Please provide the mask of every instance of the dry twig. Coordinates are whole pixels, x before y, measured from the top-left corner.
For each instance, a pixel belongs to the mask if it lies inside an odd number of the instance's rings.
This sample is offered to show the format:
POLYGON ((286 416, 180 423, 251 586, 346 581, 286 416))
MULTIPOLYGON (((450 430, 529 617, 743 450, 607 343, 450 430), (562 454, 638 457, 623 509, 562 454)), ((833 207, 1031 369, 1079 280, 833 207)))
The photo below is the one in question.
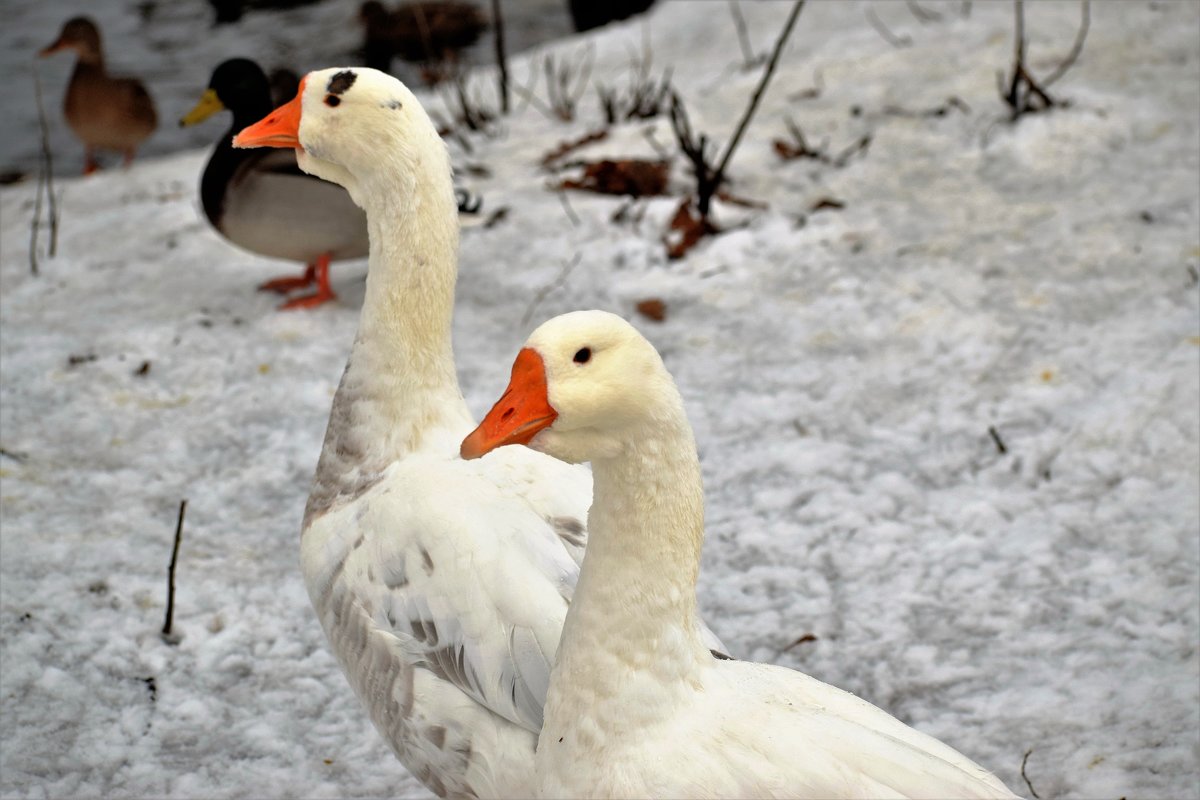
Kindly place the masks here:
POLYGON ((867 7, 866 14, 868 20, 874 29, 890 44, 895 47, 900 48, 907 47, 912 45, 912 38, 906 34, 897 36, 890 31, 877 16, 872 7, 867 7))
POLYGON ((1059 79, 1075 64, 1082 50, 1090 25, 1090 0, 1082 0, 1081 23, 1070 51, 1046 79, 1039 82, 1029 70, 1026 59, 1027 41, 1025 33, 1024 0, 1014 0, 1015 25, 1014 40, 1014 60, 1011 76, 1006 80, 1001 72, 997 74, 998 86, 1002 98, 1010 110, 1009 121, 1014 122, 1024 115, 1045 111, 1051 108, 1065 106, 1066 102, 1052 98, 1045 88, 1059 79))
POLYGON ((172 629, 175 591, 175 573, 182 535, 187 500, 183 499, 180 503, 171 558, 169 563, 167 601, 164 625, 161 632, 163 637, 169 641, 172 629))
POLYGON ((1020 771, 1021 776, 1029 789, 1030 793, 1035 800, 1040 800, 1040 797, 1034 789, 1029 779, 1026 774, 1026 764, 1030 755, 1032 752, 1032 748, 1025 752, 1022 761, 1020 771))
POLYGON ((30 260, 32 274, 37 275, 39 271, 37 258, 38 244, 38 235, 41 225, 41 204, 43 189, 46 193, 48 207, 50 236, 47 254, 52 258, 56 255, 59 217, 53 182, 53 157, 49 141, 49 129, 44 106, 38 73, 35 66, 33 72, 35 96, 39 122, 41 154, 37 191, 35 199, 35 210, 31 233, 30 260))
POLYGON ((743 69, 749 70, 763 63, 766 58, 765 54, 755 54, 749 38, 747 26, 743 17, 737 0, 730 0, 730 9, 734 22, 743 56, 743 69))
POLYGON ((577 252, 572 260, 566 264, 554 282, 538 291, 535 295, 522 319, 522 326, 527 325, 531 319, 535 310, 542 300, 552 291, 562 286, 571 273, 581 260, 582 254, 577 252))
POLYGON ((697 183, 696 205, 701 219, 707 222, 712 197, 724 179, 727 168, 736 149, 755 112, 776 67, 784 46, 807 0, 797 0, 782 29, 756 88, 731 139, 714 167, 708 159, 708 139, 706 135, 694 136, 685 108, 676 94, 672 93, 671 114, 672 123, 681 150, 691 163, 697 183))
POLYGON ((500 98, 500 110, 501 114, 507 115, 509 111, 510 101, 508 72, 504 36, 503 20, 500 5, 500 0, 492 0, 492 13, 494 29, 494 37, 498 74, 498 87, 500 98))

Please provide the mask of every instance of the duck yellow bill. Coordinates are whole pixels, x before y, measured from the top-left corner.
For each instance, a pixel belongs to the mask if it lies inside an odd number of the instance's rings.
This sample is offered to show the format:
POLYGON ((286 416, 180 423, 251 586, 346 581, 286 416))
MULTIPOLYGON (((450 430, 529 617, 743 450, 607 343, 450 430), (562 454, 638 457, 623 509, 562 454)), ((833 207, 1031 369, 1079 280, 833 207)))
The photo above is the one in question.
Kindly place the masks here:
POLYGON ((233 138, 234 147, 242 148, 269 147, 302 149, 298 136, 301 117, 301 100, 305 87, 307 76, 300 81, 296 97, 273 111, 267 117, 244 129, 233 138))
POLYGON ((195 106, 179 120, 180 127, 195 125, 209 118, 214 114, 224 110, 224 106, 213 89, 209 87, 204 93, 195 106))
POLYGON ((477 428, 463 440, 459 453, 465 459, 479 458, 497 447, 513 444, 526 444, 540 431, 552 424, 557 417, 557 413, 549 404, 544 364, 540 355, 532 349, 524 348, 519 353, 514 363, 508 388, 477 428))

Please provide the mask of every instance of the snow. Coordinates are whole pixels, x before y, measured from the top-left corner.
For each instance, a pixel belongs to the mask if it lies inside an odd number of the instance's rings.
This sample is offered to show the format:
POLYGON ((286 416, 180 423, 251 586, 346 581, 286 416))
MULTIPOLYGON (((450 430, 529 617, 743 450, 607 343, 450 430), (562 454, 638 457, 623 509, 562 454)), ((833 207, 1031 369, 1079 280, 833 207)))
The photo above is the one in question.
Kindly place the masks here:
MULTIPOLYGON (((719 204, 717 221, 737 228, 668 263, 660 237, 689 179, 682 159, 673 162, 673 197, 640 201, 641 222, 610 222, 622 199, 571 192, 567 214, 540 157, 601 123, 593 94, 581 100, 581 120, 562 125, 526 106, 454 156, 464 179, 504 220, 464 231, 455 330, 458 369, 469 404, 481 416, 503 389, 514 353, 538 322, 569 309, 599 307, 627 315, 658 345, 683 392, 702 452, 709 526, 698 596, 707 620, 738 657, 786 664, 858 694, 969 755, 1028 797, 1020 765, 1040 797, 1184 797, 1200 793, 1200 158, 1200 6, 1165 2, 1097 3, 1081 60, 1051 91, 1072 106, 1006 124, 994 82, 1011 55, 1011 6, 928 2, 944 18, 921 25, 902 4, 809 4, 734 162, 732 192, 769 205, 759 212, 719 204), (789 117, 834 153, 870 133, 870 148, 838 168, 809 161, 781 162, 770 147, 789 117), (939 117, 899 116, 884 109, 929 110, 953 95, 968 106, 939 117), (635 315, 633 304, 652 297, 668 305, 662 324, 635 315), (891 47, 865 19, 868 7, 911 47, 891 47), (843 210, 809 210, 824 197, 843 201, 843 210)), ((0 641, 0 792, 3 796, 334 797, 428 796, 374 732, 328 651, 299 579, 296 534, 334 389, 355 329, 365 263, 334 265, 337 305, 283 314, 252 286, 292 267, 239 252, 208 229, 194 192, 206 153, 194 148, 82 179, 64 179, 59 254, 29 275, 30 182, 0 189, 0 641), (167 564, 180 499, 189 500, 177 579, 174 646, 162 640, 167 564)), ((647 26, 657 68, 670 65, 697 129, 725 140, 759 75, 744 69, 725 4, 666 3, 648 17, 586 36, 597 54, 594 78, 621 86, 647 26)), ((1068 48, 1079 18, 1076 3, 1038 3, 1027 8, 1032 68, 1044 75, 1068 48)), ((653 156, 674 140, 662 119, 627 125, 577 157, 653 156)), ((756 48, 768 48, 788 5, 741 3, 756 48)), ((286 34, 314 38, 320 5, 286 34)), ((163 54, 126 51, 131 68, 163 54)), ((568 57, 586 46, 574 39, 554 47, 568 57)))

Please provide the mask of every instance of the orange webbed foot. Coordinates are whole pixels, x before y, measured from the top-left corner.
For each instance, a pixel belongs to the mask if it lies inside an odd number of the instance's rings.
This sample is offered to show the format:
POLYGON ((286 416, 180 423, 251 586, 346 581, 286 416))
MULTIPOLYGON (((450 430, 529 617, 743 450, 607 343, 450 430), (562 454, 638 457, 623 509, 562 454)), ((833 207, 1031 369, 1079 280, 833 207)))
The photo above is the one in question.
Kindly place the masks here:
POLYGON ((302 296, 289 300, 278 307, 279 311, 307 308, 314 308, 327 302, 337 300, 337 295, 331 291, 321 291, 319 290, 311 294, 302 296))
POLYGON ((258 286, 258 291, 271 291, 279 293, 286 293, 294 290, 308 287, 317 280, 315 265, 309 265, 304 273, 299 276, 287 276, 266 281, 258 286))

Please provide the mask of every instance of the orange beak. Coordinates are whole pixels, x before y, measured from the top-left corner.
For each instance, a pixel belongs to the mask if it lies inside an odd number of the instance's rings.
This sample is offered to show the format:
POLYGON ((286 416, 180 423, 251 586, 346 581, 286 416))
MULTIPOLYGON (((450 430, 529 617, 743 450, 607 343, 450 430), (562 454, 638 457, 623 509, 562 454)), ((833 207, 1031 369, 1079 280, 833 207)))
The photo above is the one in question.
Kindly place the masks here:
POLYGON ((508 388, 477 428, 463 440, 459 453, 465 459, 478 458, 498 447, 513 444, 526 444, 540 431, 552 424, 559 414, 549 404, 544 364, 540 355, 532 349, 524 348, 519 353, 514 363, 508 388))
POLYGON ((233 138, 233 146, 239 148, 271 147, 282 148, 302 149, 298 136, 301 119, 301 100, 305 87, 307 76, 300 81, 296 97, 273 111, 267 117, 244 129, 233 138))

